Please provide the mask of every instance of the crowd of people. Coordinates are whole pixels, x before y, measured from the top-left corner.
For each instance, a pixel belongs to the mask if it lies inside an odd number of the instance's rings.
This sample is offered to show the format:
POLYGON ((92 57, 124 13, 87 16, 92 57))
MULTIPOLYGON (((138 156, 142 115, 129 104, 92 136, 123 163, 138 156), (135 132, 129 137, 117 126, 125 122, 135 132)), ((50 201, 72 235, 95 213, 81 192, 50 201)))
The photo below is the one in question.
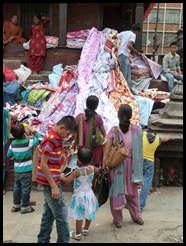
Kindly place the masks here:
MULTIPOLYGON (((49 243, 54 221, 56 221, 57 243, 68 243, 70 238, 76 240, 80 240, 82 235, 88 235, 91 223, 96 217, 96 212, 99 208, 99 204, 96 195, 92 189, 92 185, 94 174, 99 173, 100 170, 106 168, 105 164, 106 158, 110 150, 114 137, 114 128, 113 126, 106 135, 102 117, 95 112, 100 100, 94 95, 90 95, 87 99, 85 113, 80 115, 75 118, 69 115, 65 116, 41 138, 40 134, 30 128, 25 129, 24 124, 16 124, 11 129, 11 133, 14 138, 8 148, 6 140, 4 143, 5 156, 14 159, 14 170, 15 176, 13 196, 13 205, 11 212, 19 212, 22 214, 34 212, 34 208, 30 204, 30 198, 33 166, 32 157, 32 148, 39 145, 36 181, 38 184, 38 189, 43 191, 44 197, 43 211, 41 221, 40 230, 38 234, 38 243, 49 243), (77 159, 76 168, 67 176, 61 171, 64 164, 63 153, 70 150, 64 147, 64 143, 70 139, 71 140, 69 145, 71 149, 77 149, 77 159), (106 143, 97 147, 91 146, 92 126, 92 121, 96 115, 100 120, 96 121, 97 127, 101 129, 106 138, 106 143), (73 194, 67 210, 62 189, 63 184, 74 182, 73 190, 73 194), (68 218, 73 218, 76 223, 76 228, 73 232, 69 229, 68 218), (30 134, 33 134, 32 139, 28 138, 30 134)), ((129 151, 129 156, 116 167, 109 169, 108 175, 109 181, 109 185, 110 211, 112 215, 114 225, 118 228, 122 228, 124 222, 123 209, 127 206, 132 220, 139 225, 143 225, 142 213, 146 204, 147 196, 152 184, 154 165, 154 152, 161 142, 171 139, 169 136, 160 140, 159 136, 142 130, 141 126, 131 123, 132 109, 130 105, 126 104, 122 104, 119 108, 118 113, 119 125, 117 126, 119 131, 119 136, 125 146, 129 151), (139 197, 139 185, 141 185, 141 193, 139 197)), ((7 120, 9 117, 5 110, 4 124, 7 128, 7 120)), ((7 136, 7 132, 3 131, 3 137, 7 136)))
MULTIPOLYGON (((99 204, 96 196, 92 188, 92 184, 95 174, 106 168, 106 158, 113 143, 114 135, 114 126, 106 134, 103 118, 96 112, 99 102, 99 98, 93 94, 87 97, 85 111, 77 115, 76 118, 70 115, 63 116, 54 126, 50 128, 42 138, 38 133, 30 128, 29 135, 23 123, 17 124, 11 128, 10 123, 11 117, 5 107, 3 109, 3 184, 4 182, 5 168, 8 164, 9 158, 13 158, 15 178, 14 184, 12 213, 19 212, 23 214, 34 212, 34 208, 30 205, 30 199, 33 167, 32 156, 32 149, 38 145, 38 155, 36 181, 38 185, 38 189, 42 190, 44 197, 43 212, 41 216, 41 221, 40 228, 37 238, 37 243, 49 243, 53 227, 54 221, 56 221, 57 243, 68 243, 71 238, 75 240, 81 240, 81 235, 88 235, 90 228, 91 222, 96 219, 96 212, 99 208, 99 204), (62 172, 62 168, 65 163, 64 154, 69 153, 69 149, 77 150, 77 167, 67 176, 62 172), (67 209, 62 188, 63 183, 69 183, 74 182, 72 197, 67 209), (98 146, 93 146, 91 141, 92 139, 94 125, 98 128, 105 139, 104 143, 98 146), (71 232, 69 227, 68 218, 74 219, 77 228, 71 232), (14 139, 10 144, 9 137, 9 129, 14 139)), ((122 228, 124 223, 124 209, 127 205, 132 221, 140 225, 144 224, 142 213, 146 204, 148 192, 151 186, 154 172, 154 155, 155 151, 161 142, 170 140, 171 136, 166 136, 164 139, 154 134, 142 130, 141 126, 131 122, 133 110, 128 103, 119 105, 118 114, 118 126, 119 138, 122 139, 123 144, 129 151, 129 156, 116 167, 108 170, 110 211, 113 218, 113 222, 116 228, 122 228), (139 184, 141 187, 141 192, 139 196, 139 184)), ((30 31, 29 66, 33 73, 38 73, 42 68, 46 51, 46 43, 44 31, 50 19, 37 14, 33 18, 33 24, 30 31)), ((139 25, 134 24, 131 31, 120 32, 116 37, 121 40, 118 52, 118 62, 121 70, 128 84, 131 89, 131 76, 129 55, 131 51, 139 56, 142 54, 133 47, 137 34, 141 29, 139 25)), ((179 57, 176 53, 177 44, 173 42, 170 46, 170 53, 163 59, 163 66, 168 83, 170 91, 173 89, 173 78, 183 80, 179 65, 179 57)), ((18 23, 18 18, 15 14, 11 19, 11 26, 15 26, 19 31, 12 36, 12 32, 8 35, 7 29, 11 28, 6 24, 3 29, 3 45, 5 46, 10 42, 14 42, 19 43, 23 42, 22 35, 22 30, 18 23)))

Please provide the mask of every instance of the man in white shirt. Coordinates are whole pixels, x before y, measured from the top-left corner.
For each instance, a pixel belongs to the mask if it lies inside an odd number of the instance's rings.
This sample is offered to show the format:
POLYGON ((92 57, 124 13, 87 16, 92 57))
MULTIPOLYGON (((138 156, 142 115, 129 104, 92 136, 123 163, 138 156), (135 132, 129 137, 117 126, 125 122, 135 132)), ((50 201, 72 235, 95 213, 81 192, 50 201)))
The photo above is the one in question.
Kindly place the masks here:
POLYGON ((171 92, 174 87, 174 80, 181 80, 183 83, 183 77, 180 66, 180 58, 179 54, 175 53, 177 52, 177 44, 176 42, 172 42, 170 45, 170 52, 164 56, 163 61, 163 70, 164 74, 162 74, 166 77, 168 84, 168 88, 170 92, 171 92))
POLYGON ((118 39, 120 40, 120 44, 118 50, 118 61, 120 66, 120 70, 121 70, 127 82, 130 89, 131 89, 132 84, 131 83, 131 70, 129 56, 131 51, 132 52, 139 56, 142 54, 133 47, 133 46, 136 40, 136 34, 140 32, 141 30, 141 28, 139 24, 134 24, 131 31, 123 31, 117 34, 118 39))

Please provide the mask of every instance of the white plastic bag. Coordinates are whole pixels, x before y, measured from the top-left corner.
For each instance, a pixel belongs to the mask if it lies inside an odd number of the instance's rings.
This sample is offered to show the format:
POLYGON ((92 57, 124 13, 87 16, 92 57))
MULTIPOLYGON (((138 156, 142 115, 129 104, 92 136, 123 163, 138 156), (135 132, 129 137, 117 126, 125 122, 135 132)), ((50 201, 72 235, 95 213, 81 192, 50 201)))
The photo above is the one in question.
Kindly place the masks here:
POLYGON ((21 63, 20 68, 14 70, 14 71, 16 74, 18 78, 18 81, 22 83, 26 81, 26 80, 30 75, 31 74, 31 70, 27 67, 22 64, 21 63))

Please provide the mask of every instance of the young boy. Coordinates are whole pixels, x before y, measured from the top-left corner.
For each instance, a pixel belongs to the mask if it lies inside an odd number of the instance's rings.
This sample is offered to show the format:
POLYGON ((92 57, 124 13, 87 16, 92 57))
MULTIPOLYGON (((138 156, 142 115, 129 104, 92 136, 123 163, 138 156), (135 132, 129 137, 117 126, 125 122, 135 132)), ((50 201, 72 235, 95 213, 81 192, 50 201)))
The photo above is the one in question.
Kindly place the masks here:
POLYGON ((61 167, 64 163, 63 164, 62 152, 67 150, 63 147, 63 143, 69 136, 77 131, 77 124, 75 118, 72 116, 64 116, 56 125, 47 132, 40 144, 39 150, 38 165, 36 181, 39 185, 39 186, 43 191, 45 202, 43 207, 43 211, 40 228, 40 231, 38 235, 38 243, 50 243, 50 233, 51 235, 54 220, 56 220, 57 241, 56 243, 69 243, 69 225, 67 219, 67 210, 62 190, 60 181, 61 167))
POLYGON ((39 142, 38 138, 40 138, 40 134, 39 134, 35 131, 31 132, 35 135, 35 138, 31 139, 26 138, 25 127, 21 124, 15 124, 11 129, 11 133, 15 140, 14 139, 9 147, 7 154, 8 157, 13 159, 14 161, 14 168, 15 178, 14 182, 13 201, 13 206, 11 210, 11 212, 16 212, 20 211, 21 214, 30 213, 30 212, 34 212, 34 208, 30 206, 30 198, 32 179, 32 171, 33 167, 32 158, 32 149, 39 144, 39 142))

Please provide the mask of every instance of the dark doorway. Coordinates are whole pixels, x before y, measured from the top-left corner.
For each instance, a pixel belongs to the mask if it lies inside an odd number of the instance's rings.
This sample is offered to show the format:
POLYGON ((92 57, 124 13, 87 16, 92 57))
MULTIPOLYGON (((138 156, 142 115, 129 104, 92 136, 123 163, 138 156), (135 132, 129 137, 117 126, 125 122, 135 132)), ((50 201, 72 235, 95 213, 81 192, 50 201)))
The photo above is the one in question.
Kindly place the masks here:
POLYGON ((103 11, 103 29, 107 27, 113 29, 115 29, 119 31, 120 27, 123 23, 122 14, 122 4, 121 4, 114 6, 104 6, 103 11))
MULTIPOLYGON (((34 14, 38 14, 39 12, 42 16, 46 16, 50 17, 49 14, 49 12, 50 4, 46 3, 20 3, 21 9, 21 25, 23 29, 23 35, 26 39, 28 42, 29 38, 29 30, 32 24, 32 21, 34 14)), ((50 25, 48 25, 46 31, 46 35, 50 35, 50 25)))

